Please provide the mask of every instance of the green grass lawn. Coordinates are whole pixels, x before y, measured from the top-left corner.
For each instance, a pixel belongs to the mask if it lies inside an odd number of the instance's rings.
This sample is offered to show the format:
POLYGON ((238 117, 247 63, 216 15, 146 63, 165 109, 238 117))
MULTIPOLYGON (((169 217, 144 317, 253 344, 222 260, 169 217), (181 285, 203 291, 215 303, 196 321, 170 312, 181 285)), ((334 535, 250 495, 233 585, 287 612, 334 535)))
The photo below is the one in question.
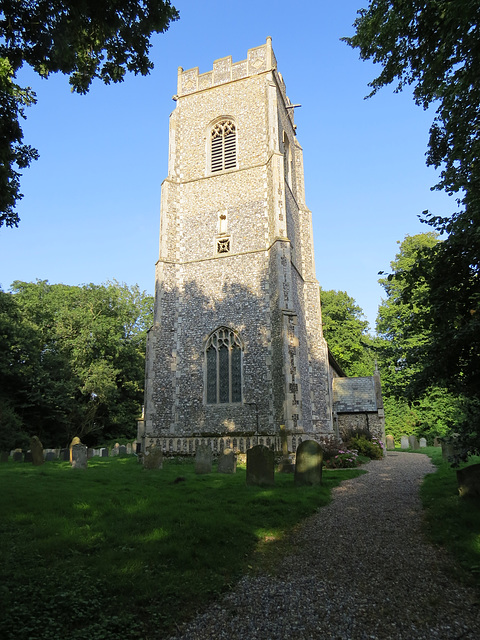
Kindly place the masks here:
POLYGON ((323 486, 295 488, 292 475, 276 474, 274 488, 246 487, 245 469, 240 467, 235 475, 212 474, 196 476, 192 462, 165 461, 164 470, 146 471, 134 457, 89 460, 88 471, 72 470, 68 462, 49 462, 40 467, 10 461, 0 466, 0 483, 3 489, 0 505, 0 540, 2 555, 0 574, 0 637, 6 640, 113 639, 162 638, 201 606, 234 584, 243 572, 282 551, 282 543, 298 522, 329 502, 331 489, 343 480, 361 474, 360 470, 325 471, 323 486))
MULTIPOLYGON (((428 537, 433 543, 444 546, 457 560, 463 572, 459 577, 480 586, 480 500, 471 498, 460 498, 458 492, 458 486, 455 469, 442 459, 441 448, 428 447, 420 451, 427 453, 437 467, 437 471, 426 476, 421 488, 421 496, 425 513, 425 530, 428 537)), ((480 457, 472 457, 462 467, 480 462, 480 457)))

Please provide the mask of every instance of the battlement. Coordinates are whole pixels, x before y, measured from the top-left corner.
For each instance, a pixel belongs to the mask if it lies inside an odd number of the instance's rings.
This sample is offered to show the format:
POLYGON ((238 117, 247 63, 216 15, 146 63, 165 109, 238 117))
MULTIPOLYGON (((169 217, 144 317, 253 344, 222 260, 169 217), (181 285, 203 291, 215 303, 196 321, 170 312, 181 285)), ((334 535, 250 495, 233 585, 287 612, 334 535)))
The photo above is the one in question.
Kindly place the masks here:
POLYGON ((213 70, 199 75, 199 68, 197 67, 184 71, 182 67, 178 68, 177 97, 223 84, 236 80, 259 74, 266 71, 270 71, 277 68, 277 63, 273 51, 271 37, 267 37, 266 44, 248 50, 247 59, 239 62, 232 63, 232 57, 228 56, 214 61, 213 70))

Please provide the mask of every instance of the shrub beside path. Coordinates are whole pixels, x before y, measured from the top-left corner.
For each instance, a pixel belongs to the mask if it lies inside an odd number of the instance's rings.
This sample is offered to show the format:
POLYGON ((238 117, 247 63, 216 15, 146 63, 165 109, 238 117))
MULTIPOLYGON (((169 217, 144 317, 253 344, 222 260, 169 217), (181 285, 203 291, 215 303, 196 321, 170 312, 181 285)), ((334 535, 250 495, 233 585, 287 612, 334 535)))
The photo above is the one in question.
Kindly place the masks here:
POLYGON ((418 490, 424 475, 435 470, 427 455, 396 452, 390 452, 384 460, 371 462, 365 467, 368 473, 343 483, 334 490, 332 503, 320 510, 300 527, 292 540, 291 554, 283 559, 278 575, 246 575, 233 590, 182 627, 171 640, 280 640, 293 638, 297 640, 333 639, 337 640, 378 639, 472 640, 480 638, 480 609, 478 592, 457 582, 451 572, 452 561, 444 551, 427 543, 421 532, 422 511, 418 490))

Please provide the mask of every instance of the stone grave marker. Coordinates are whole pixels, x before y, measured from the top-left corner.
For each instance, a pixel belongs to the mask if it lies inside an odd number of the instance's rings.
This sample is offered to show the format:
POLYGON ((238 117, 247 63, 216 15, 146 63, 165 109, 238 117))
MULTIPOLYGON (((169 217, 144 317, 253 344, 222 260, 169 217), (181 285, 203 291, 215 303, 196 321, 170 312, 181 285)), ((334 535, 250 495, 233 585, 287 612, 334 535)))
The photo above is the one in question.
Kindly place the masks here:
POLYGON ((39 466, 44 464, 44 457, 43 446, 41 442, 37 436, 33 436, 30 441, 30 445, 32 460, 33 465, 39 466))
POLYGON ((247 459, 246 476, 246 483, 249 485, 266 485, 270 486, 274 485, 274 452, 269 448, 264 445, 257 445, 247 450, 246 459, 247 459))
POLYGON ((77 469, 87 469, 87 446, 80 443, 81 444, 74 444, 71 448, 71 462, 72 468, 77 469))
POLYGON ((45 460, 46 462, 53 461, 55 458, 55 452, 53 451, 47 451, 45 454, 45 460))
POLYGON ((87 450, 87 459, 91 459, 95 454, 95 450, 92 448, 88 447, 87 450))
POLYGON ((13 453, 13 461, 16 462, 22 462, 23 460, 23 451, 20 449, 15 449, 13 453))
POLYGON ((296 454, 295 477, 295 484, 299 486, 306 485, 317 485, 322 483, 323 450, 320 444, 313 440, 305 440, 298 446, 296 454))
POLYGON ((131 455, 132 453, 132 445, 131 443, 127 443, 126 447, 126 451, 127 455, 131 455))
POLYGON ((401 448, 404 449, 408 449, 409 447, 409 440, 407 436, 401 436, 401 448))
POLYGON ((213 458, 212 450, 209 446, 204 444, 200 444, 196 449, 195 462, 195 474, 207 474, 212 472, 212 456, 213 458))
POLYGON ((163 469, 163 452, 160 447, 150 446, 142 457, 143 459, 143 465, 145 469, 163 469))
POLYGON ((416 437, 417 436, 409 436, 408 439, 410 447, 411 448, 415 450, 420 448, 419 447, 418 441, 416 437))
POLYGON ((420 437, 419 444, 420 448, 426 448, 427 446, 427 441, 423 436, 421 439, 420 437))
POLYGON ((74 445, 81 444, 81 441, 79 437, 74 437, 71 442, 69 448, 69 461, 72 462, 72 448, 74 445))
POLYGON ((60 459, 63 461, 69 461, 70 459, 70 453, 69 449, 65 448, 64 448, 60 450, 60 459))
POLYGON ((395 443, 393 435, 386 435, 386 449, 389 450, 395 450, 395 443))
POLYGON ((235 474, 237 461, 235 452, 231 449, 228 448, 223 450, 219 457, 218 462, 218 473, 231 474, 235 474))
POLYGON ((110 455, 111 457, 118 456, 119 452, 119 447, 120 447, 119 443, 116 443, 112 448, 110 452, 110 455))
POLYGON ((27 450, 24 455, 24 462, 32 463, 33 461, 32 453, 31 450, 27 450))
POLYGON ((108 448, 104 447, 100 449, 100 453, 101 457, 108 457, 109 455, 109 453, 108 448))
POLYGON ((120 445, 118 449, 118 455, 122 456, 127 454, 127 447, 123 445, 120 445))

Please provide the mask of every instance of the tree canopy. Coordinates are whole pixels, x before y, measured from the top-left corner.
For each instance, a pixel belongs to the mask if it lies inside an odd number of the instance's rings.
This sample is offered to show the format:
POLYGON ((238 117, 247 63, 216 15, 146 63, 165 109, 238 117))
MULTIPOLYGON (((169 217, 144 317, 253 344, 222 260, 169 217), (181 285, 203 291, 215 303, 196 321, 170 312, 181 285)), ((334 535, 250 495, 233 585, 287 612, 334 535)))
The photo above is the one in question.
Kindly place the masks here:
POLYGON ((323 329, 324 336, 334 357, 348 376, 369 376, 374 374, 374 357, 370 349, 371 339, 368 333, 368 322, 365 318, 362 310, 346 292, 330 290, 321 290, 321 302, 323 329))
POLYGON ((35 283, 14 282, 11 293, 0 292, 0 430, 10 448, 21 443, 22 435, 38 435, 46 446, 66 445, 74 435, 84 438, 87 444, 103 439, 134 435, 143 397, 146 333, 153 320, 153 298, 140 291, 138 286, 129 287, 115 283, 77 287, 39 281, 35 283))
POLYGON ((1 2, 0 26, 0 225, 18 226, 19 218, 15 210, 16 203, 23 196, 20 192, 20 169, 26 168, 38 155, 37 151, 28 145, 23 144, 23 133, 19 122, 25 117, 25 107, 36 103, 36 97, 31 88, 21 88, 15 81, 18 70, 26 63, 43 78, 57 72, 69 75, 72 91, 83 94, 87 92, 94 78, 99 78, 107 84, 122 81, 127 72, 145 75, 154 67, 148 56, 151 35, 167 31, 171 22, 179 18, 178 10, 170 4, 170 0, 48 0, 17 0, 1 2))
POLYGON ((425 210, 422 219, 439 232, 448 234, 444 241, 423 251, 407 274, 394 274, 404 282, 402 297, 406 303, 413 300, 418 282, 423 281, 427 284, 425 292, 429 315, 415 316, 417 333, 428 329, 428 339, 418 351, 418 359, 422 364, 423 375, 417 377, 419 393, 429 384, 445 385, 456 392, 479 398, 480 388, 480 73, 480 4, 474 0, 372 0, 366 9, 361 9, 355 24, 355 36, 343 39, 353 47, 359 48, 361 59, 371 59, 382 66, 382 71, 370 84, 373 96, 381 87, 395 82, 397 91, 411 85, 416 103, 426 108, 432 105, 436 110, 430 133, 426 163, 440 170, 440 180, 433 188, 441 189, 454 196, 451 215, 443 218, 425 210))

